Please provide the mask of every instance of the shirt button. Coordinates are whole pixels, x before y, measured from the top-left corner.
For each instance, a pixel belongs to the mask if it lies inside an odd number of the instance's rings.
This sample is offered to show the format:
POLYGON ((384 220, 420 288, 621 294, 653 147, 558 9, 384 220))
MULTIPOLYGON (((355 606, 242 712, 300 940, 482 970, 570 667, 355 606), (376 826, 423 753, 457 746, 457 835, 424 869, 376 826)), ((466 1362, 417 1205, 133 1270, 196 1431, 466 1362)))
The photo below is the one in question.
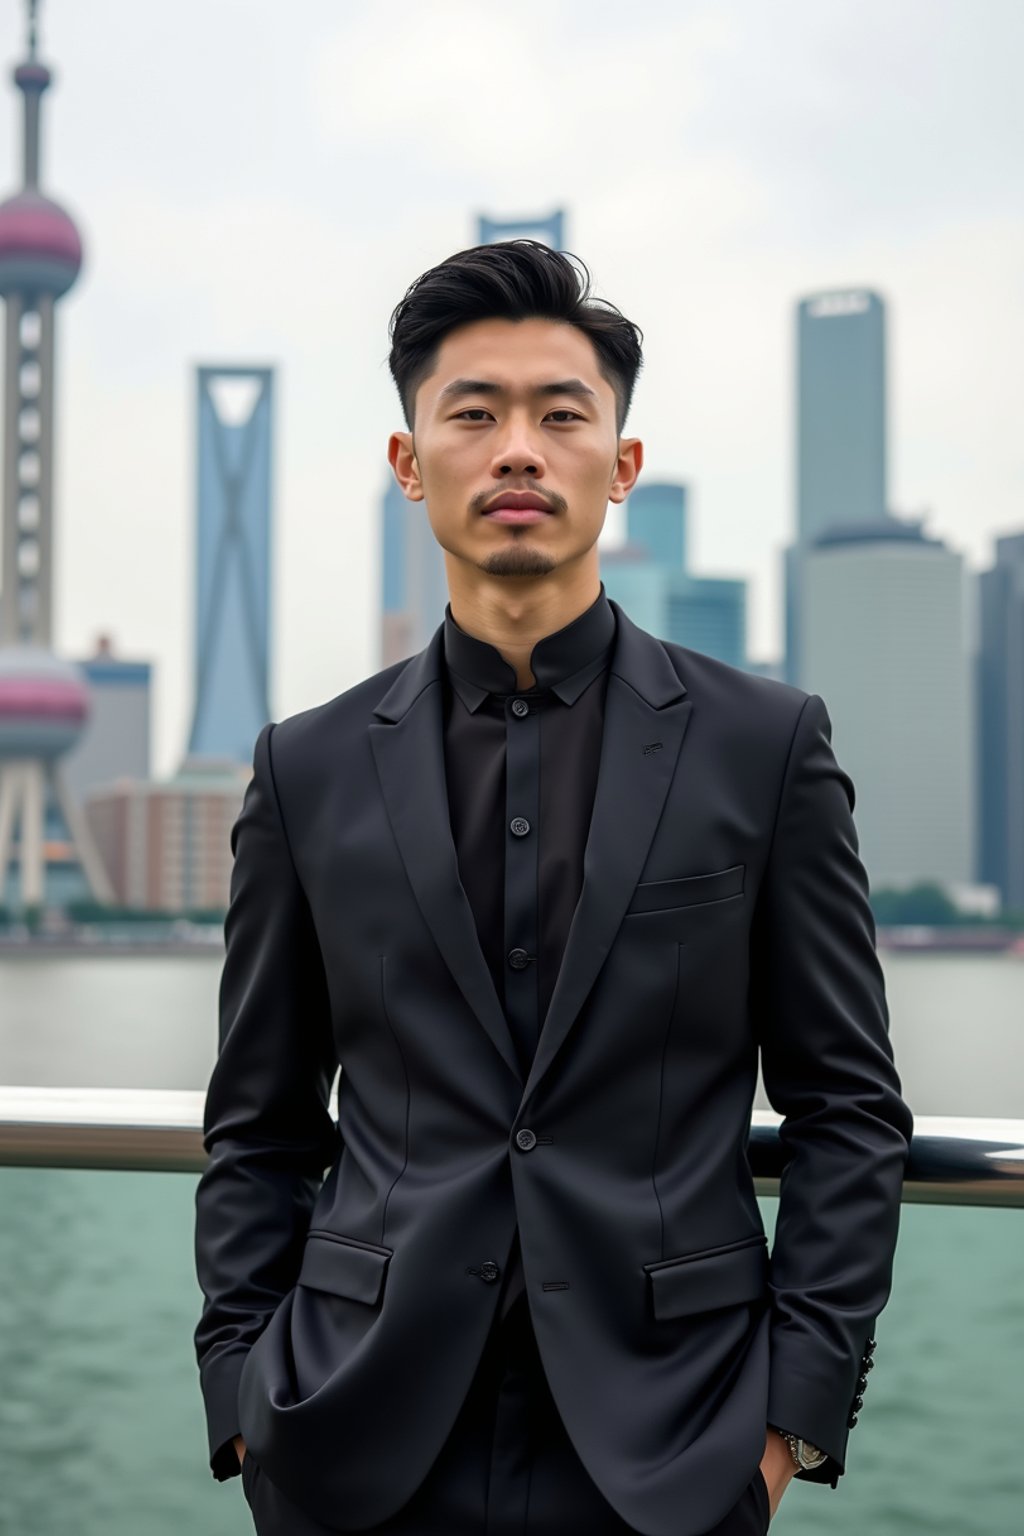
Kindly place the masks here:
POLYGON ((530 830, 530 823, 526 818, 520 817, 514 817, 510 824, 510 828, 513 834, 520 837, 526 835, 530 830))
POLYGON ((516 947, 509 951, 507 958, 511 967, 518 970, 524 969, 530 962, 531 957, 525 949, 516 947))
POLYGON ((521 698, 517 698, 512 701, 511 707, 513 714, 519 717, 527 715, 529 711, 529 705, 527 701, 521 698))
POLYGON ((520 1150, 525 1152, 530 1150, 537 1144, 537 1138, 535 1133, 529 1128, 523 1128, 518 1131, 515 1138, 516 1144, 520 1150))

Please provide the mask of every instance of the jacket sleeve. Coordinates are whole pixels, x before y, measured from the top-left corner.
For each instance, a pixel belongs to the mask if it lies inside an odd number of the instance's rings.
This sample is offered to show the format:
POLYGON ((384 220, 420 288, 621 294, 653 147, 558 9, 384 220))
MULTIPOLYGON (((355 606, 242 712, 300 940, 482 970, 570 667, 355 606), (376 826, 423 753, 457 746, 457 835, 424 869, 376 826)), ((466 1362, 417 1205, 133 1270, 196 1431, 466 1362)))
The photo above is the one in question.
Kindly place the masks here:
POLYGON ((761 1046, 762 1074, 769 1102, 784 1118, 779 1132, 786 1156, 771 1261, 770 1377, 767 1423, 802 1436, 829 1454, 823 1467, 796 1475, 835 1486, 845 1467, 848 1433, 871 1366, 873 1326, 890 1293, 903 1179, 913 1123, 894 1064, 882 973, 875 950, 875 927, 853 819, 854 786, 833 755, 830 719, 822 699, 811 693, 802 706, 786 764, 769 855, 753 923, 751 995, 761 1046))
POLYGON ((246 1354, 296 1280, 310 1214, 325 1171, 337 1154, 337 1129, 328 1107, 336 1062, 324 968, 309 908, 292 862, 272 773, 272 722, 263 727, 255 743, 253 773, 229 839, 234 857, 225 927, 225 956, 219 991, 219 1050, 205 1100, 203 1145, 209 1157, 196 1189, 195 1255, 197 1276, 205 1300, 194 1337, 207 1420, 211 1470, 219 1481, 241 1470, 231 1439, 238 1432, 237 1387, 246 1354))

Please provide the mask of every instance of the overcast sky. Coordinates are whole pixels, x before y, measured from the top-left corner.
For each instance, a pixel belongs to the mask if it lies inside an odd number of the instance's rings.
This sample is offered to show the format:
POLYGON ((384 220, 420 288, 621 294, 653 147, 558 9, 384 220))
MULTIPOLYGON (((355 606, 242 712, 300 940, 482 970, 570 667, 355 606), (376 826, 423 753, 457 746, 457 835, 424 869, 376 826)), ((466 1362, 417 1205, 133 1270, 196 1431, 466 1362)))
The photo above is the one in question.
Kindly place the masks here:
MULTIPOLYGON (((1024 90, 1024 2, 1009 0, 639 0, 625 6, 563 0, 495 6, 440 0, 354 5, 345 0, 42 0, 40 52, 57 77, 44 106, 43 183, 81 223, 87 263, 60 311, 57 493, 57 646, 80 656, 107 630, 120 654, 155 662, 154 769, 173 772, 186 742, 191 696, 194 517, 194 367, 198 362, 273 362, 278 368, 272 717, 277 719, 330 697, 378 668, 379 514, 388 433, 401 422, 386 363, 389 311, 416 274, 475 239, 475 218, 568 208, 568 245, 592 267, 598 289, 644 328, 646 362, 627 429, 646 442, 648 475, 685 478, 691 488, 691 547, 698 572, 749 577, 751 654, 774 657, 780 649, 780 554, 793 525, 793 302, 823 286, 872 285, 888 300, 891 504, 984 566, 996 534, 1024 527, 1024 90)), ((22 134, 7 74, 2 187, 15 189, 22 134)), ((24 51, 23 0, 2 0, 0 53, 12 65, 24 51)), ((621 539, 621 511, 611 508, 603 540, 621 539)))

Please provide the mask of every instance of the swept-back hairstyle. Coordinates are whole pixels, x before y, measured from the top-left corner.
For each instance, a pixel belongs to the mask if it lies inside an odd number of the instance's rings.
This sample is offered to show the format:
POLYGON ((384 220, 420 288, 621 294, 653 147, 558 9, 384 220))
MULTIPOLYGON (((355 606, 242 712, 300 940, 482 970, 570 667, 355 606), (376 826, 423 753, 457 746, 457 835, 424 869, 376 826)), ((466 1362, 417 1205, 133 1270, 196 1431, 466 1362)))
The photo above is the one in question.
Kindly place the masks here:
POLYGON ((407 427, 413 428, 415 394, 421 382, 432 372, 442 340, 457 327, 482 319, 501 318, 516 321, 539 317, 569 323, 589 337, 596 351, 600 371, 616 395, 617 431, 622 432, 642 358, 642 332, 611 303, 591 295, 591 276, 583 261, 532 239, 522 238, 472 247, 452 255, 414 280, 391 315, 389 366, 399 394, 407 427))

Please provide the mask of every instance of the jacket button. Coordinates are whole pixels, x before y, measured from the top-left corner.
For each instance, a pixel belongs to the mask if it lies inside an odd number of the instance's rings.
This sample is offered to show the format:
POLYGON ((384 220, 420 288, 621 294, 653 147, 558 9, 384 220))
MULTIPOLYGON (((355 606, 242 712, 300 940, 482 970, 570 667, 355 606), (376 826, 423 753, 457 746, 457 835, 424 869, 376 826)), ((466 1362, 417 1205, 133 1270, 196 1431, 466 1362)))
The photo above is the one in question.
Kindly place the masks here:
POLYGON ((517 1147, 524 1152, 531 1150, 537 1144, 537 1138, 535 1133, 529 1128, 523 1128, 517 1132, 515 1139, 517 1147))
POLYGON ((862 1373, 858 1378, 857 1385, 858 1391, 862 1392, 865 1390, 868 1383, 866 1374, 862 1373))
POLYGON ((488 1260, 482 1263, 479 1270, 479 1274, 481 1279, 488 1283, 492 1283, 498 1279, 500 1274, 500 1269, 496 1262, 488 1260))
POLYGON ((859 1411, 863 1405, 863 1396, 859 1394, 854 1399, 853 1406, 854 1411, 859 1411))
POLYGON ((868 1372, 874 1368, 874 1362, 870 1355, 863 1357, 862 1363, 862 1367, 865 1372, 868 1372))
POLYGON ((876 1340, 872 1337, 867 1340, 865 1348, 867 1353, 870 1355, 874 1353, 876 1346, 876 1340))
POLYGON ((514 817, 510 823, 510 828, 513 834, 518 837, 525 836, 530 830, 530 824, 529 820, 523 817, 514 817))
POLYGON ((852 1428, 856 1426, 858 1418, 855 1412, 848 1417, 847 1423, 848 1427, 852 1428))
POLYGON ((511 967, 518 970, 524 969, 530 962, 531 957, 525 949, 517 947, 509 951, 507 958, 511 967))

